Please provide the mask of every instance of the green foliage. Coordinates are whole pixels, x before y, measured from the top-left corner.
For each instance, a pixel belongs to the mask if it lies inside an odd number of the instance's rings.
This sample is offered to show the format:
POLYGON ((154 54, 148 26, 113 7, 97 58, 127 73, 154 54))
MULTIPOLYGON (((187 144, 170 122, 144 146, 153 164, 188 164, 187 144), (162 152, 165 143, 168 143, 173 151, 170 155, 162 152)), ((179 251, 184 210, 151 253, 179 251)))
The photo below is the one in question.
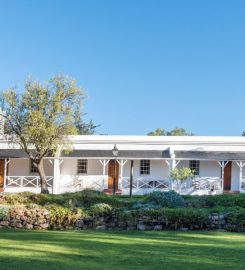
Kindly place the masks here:
POLYGON ((175 226, 175 230, 177 228, 184 227, 188 228, 198 226, 198 228, 204 228, 202 227, 209 223, 209 219, 208 212, 202 209, 182 208, 184 209, 167 209, 162 211, 164 211, 165 219, 166 217, 169 223, 175 226))
POLYGON ((239 209, 241 210, 233 211, 231 212, 226 215, 226 220, 228 224, 227 230, 228 229, 230 231, 245 231, 245 209, 239 209))
POLYGON ((31 203, 31 199, 30 201, 29 196, 33 193, 24 192, 22 193, 14 193, 4 194, 0 194, 0 204, 4 204, 17 205, 27 204, 31 203))
POLYGON ((3 220, 7 220, 9 219, 9 215, 10 207, 9 205, 0 205, 0 221, 3 220))
POLYGON ((82 127, 86 127, 86 132, 92 131, 96 128, 91 121, 87 126, 82 120, 82 105, 85 94, 83 90, 77 84, 75 80, 67 76, 59 75, 52 78, 46 83, 41 83, 30 78, 27 80, 23 91, 18 91, 12 88, 7 90, 2 93, 0 98, 2 102, 4 112, 0 115, 5 118, 5 131, 9 136, 9 140, 19 145, 25 152, 37 167, 41 180, 41 189, 43 193, 48 193, 46 178, 43 166, 43 158, 51 155, 55 155, 60 147, 71 151, 71 146, 67 136, 77 134, 82 127))
POLYGON ((194 177, 194 171, 187 167, 183 167, 179 168, 174 168, 170 173, 170 178, 173 180, 181 180, 179 181, 183 182, 189 179, 194 177))
POLYGON ((164 129, 158 128, 154 131, 148 133, 147 135, 150 136, 191 136, 195 135, 193 133, 189 133, 186 129, 177 127, 175 128, 170 131, 168 131, 164 129))
POLYGON ((51 206, 47 208, 50 212, 50 224, 51 228, 66 228, 74 226, 76 222, 79 218, 84 217, 86 216, 86 212, 81 209, 77 208, 70 208, 54 205, 51 206))
POLYGON ((89 210, 91 210, 88 212, 94 216, 104 216, 110 214, 112 212, 112 208, 109 204, 103 203, 99 203, 92 205, 89 210))
POLYGON ((95 204, 100 203, 104 203, 109 205, 113 207, 129 207, 133 204, 134 200, 123 198, 118 197, 110 196, 98 191, 87 189, 80 192, 60 194, 59 195, 49 194, 39 194, 29 193, 7 194, 5 196, 5 202, 12 204, 18 204, 18 202, 28 204, 32 203, 44 206, 49 205, 55 204, 68 207, 83 207, 88 208, 95 204), (16 199, 12 199, 13 196, 16 199))
POLYGON ((145 201, 145 202, 154 204, 155 206, 160 207, 166 207, 171 208, 184 207, 185 203, 184 200, 181 195, 180 195, 174 191, 165 192, 155 191, 146 196, 145 201))
POLYGON ((221 195, 215 195, 209 196, 211 195, 197 196, 183 196, 186 202, 188 207, 204 208, 225 207, 236 207, 234 206, 245 208, 245 194, 225 194, 221 195))
POLYGON ((14 135, 13 139, 20 144, 21 148, 25 150, 30 157, 35 161, 51 153, 55 154, 58 145, 66 145, 67 143, 65 136, 78 133, 77 132, 75 124, 75 113, 80 112, 81 105, 85 95, 82 89, 78 87, 75 80, 69 77, 61 75, 59 75, 50 79, 48 83, 43 84, 32 79, 28 79, 23 92, 18 91, 15 89, 10 89, 2 93, 5 114, 4 115, 7 130, 10 135, 14 135), (30 145, 35 147, 36 153, 34 154, 29 149, 30 145))
POLYGON ((162 208, 158 209, 147 209, 122 211, 118 212, 118 217, 119 221, 129 222, 133 225, 136 225, 138 219, 149 217, 148 224, 152 224, 157 221, 165 223, 168 229, 192 228, 200 229, 204 229, 209 222, 209 213, 206 209, 183 208, 177 208, 173 209, 169 208, 162 208))
POLYGON ((139 217, 139 211, 137 210, 119 210, 117 213, 119 223, 120 222, 126 222, 131 224, 129 225, 136 226, 137 221, 139 217))

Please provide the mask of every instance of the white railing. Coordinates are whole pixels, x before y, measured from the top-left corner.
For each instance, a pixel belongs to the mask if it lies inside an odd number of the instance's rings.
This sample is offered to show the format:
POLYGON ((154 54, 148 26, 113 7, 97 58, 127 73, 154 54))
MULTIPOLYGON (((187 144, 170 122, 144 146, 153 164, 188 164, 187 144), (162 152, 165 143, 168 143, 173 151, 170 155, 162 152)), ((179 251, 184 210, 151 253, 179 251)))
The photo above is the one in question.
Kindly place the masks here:
MULTIPOLYGON (((133 194, 146 194, 156 190, 163 191, 169 191, 172 184, 172 190, 182 194, 204 194, 217 193, 221 192, 221 187, 222 179, 215 177, 196 177, 196 178, 188 180, 182 183, 179 181, 174 181, 170 184, 170 180, 148 180, 141 178, 134 178, 132 184, 133 194)), ((130 181, 129 177, 123 177, 121 183, 121 188, 123 191, 123 193, 128 193, 128 189, 130 188, 130 181)), ((245 189, 245 181, 244 183, 244 191, 245 189)))
MULTIPOLYGON (((141 178, 134 178, 133 181, 132 186, 134 193, 147 193, 151 192, 155 190, 168 191, 169 189, 169 180, 149 180, 141 178)), ((130 187, 130 178, 128 177, 123 177, 121 181, 121 186, 122 190, 129 189, 130 187)))
POLYGON ((181 183, 180 181, 174 181, 172 184, 172 189, 181 194, 200 194, 198 195, 207 194, 212 194, 221 193, 222 191, 222 179, 218 177, 195 177, 194 179, 190 179, 181 183))
POLYGON ((241 179, 241 187, 240 188, 242 192, 245 192, 245 179, 241 179))
POLYGON ((91 179, 87 180, 79 179, 74 179, 73 182, 73 186, 76 188, 86 189, 91 189, 95 190, 102 191, 105 189, 104 180, 105 179, 102 178, 93 180, 91 179))
POLYGON ((63 191, 69 192, 70 191, 79 191, 85 189, 91 189, 95 190, 102 191, 106 188, 105 183, 105 181, 103 177, 96 178, 90 177, 82 177, 78 175, 71 176, 67 177, 69 178, 64 177, 64 178, 60 180, 64 183, 63 187, 63 191), (65 180, 68 179, 70 180, 65 180))
MULTIPOLYGON (((6 176, 6 181, 5 188, 40 188, 40 176, 6 176)), ((53 176, 46 176, 47 180, 47 185, 48 187, 52 187, 53 183, 53 176)))
POLYGON ((205 190, 215 191, 216 190, 221 190, 222 186, 222 179, 218 177, 194 177, 196 178, 192 179, 192 186, 194 189, 205 190))

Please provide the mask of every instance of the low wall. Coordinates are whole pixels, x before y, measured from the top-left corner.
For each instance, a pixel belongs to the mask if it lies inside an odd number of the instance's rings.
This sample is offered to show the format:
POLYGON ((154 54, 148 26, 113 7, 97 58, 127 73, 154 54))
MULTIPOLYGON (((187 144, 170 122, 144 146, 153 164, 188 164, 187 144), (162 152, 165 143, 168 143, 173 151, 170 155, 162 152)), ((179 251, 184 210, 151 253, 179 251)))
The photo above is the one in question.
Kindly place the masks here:
POLYGON ((1 206, 0 217, 0 228, 27 229, 34 229, 38 230, 45 229, 79 229, 116 230, 154 230, 158 231, 163 230, 223 230, 244 232, 245 230, 244 221, 240 222, 240 218, 236 219, 237 220, 227 218, 227 214, 219 213, 214 213, 207 215, 198 214, 198 210, 195 210, 194 213, 189 213, 182 209, 169 209, 167 214, 163 215, 158 214, 158 212, 150 212, 118 211, 113 211, 104 215, 98 216, 85 216, 82 218, 69 219, 67 217, 63 219, 58 210, 55 215, 47 209, 36 206, 1 206), (53 223, 55 219, 57 223, 53 223))
POLYGON ((8 209, 7 210, 7 206, 6 209, 5 217, 4 214, 3 214, 0 220, 0 228, 8 228, 29 229, 48 229, 50 225, 50 214, 48 210, 37 207, 15 206, 17 207, 12 207, 8 209), (7 211, 10 211, 8 215, 7 211))

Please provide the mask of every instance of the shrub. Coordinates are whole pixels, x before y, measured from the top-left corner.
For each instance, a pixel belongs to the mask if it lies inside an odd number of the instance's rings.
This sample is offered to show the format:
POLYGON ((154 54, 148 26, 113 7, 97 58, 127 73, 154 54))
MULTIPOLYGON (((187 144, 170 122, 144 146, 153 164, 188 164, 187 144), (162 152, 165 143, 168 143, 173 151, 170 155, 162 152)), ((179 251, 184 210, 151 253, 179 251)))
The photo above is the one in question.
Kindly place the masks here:
POLYGON ((112 212, 112 208, 109 204, 103 203, 98 203, 93 205, 92 205, 90 209, 90 213, 95 216, 104 216, 110 214, 112 212))
POLYGON ((166 209, 164 212, 165 217, 166 217, 168 222, 173 226, 173 224, 175 228, 179 228, 183 227, 188 228, 202 228, 206 226, 209 222, 209 217, 208 212, 202 209, 182 208, 184 209, 166 209))
POLYGON ((227 214, 226 217, 227 226, 227 230, 232 231, 245 231, 245 209, 239 209, 241 210, 234 211, 227 214))
POLYGON ((6 205, 0 205, 0 221, 4 220, 8 220, 10 215, 9 210, 10 212, 10 206, 6 205))
POLYGON ((19 193, 11 194, 13 193, 5 194, 1 195, 0 198, 1 203, 12 204, 10 205, 26 204, 30 203, 30 201, 28 197, 31 193, 23 192, 24 193, 19 193))
POLYGON ((146 196, 145 202, 154 204, 155 205, 158 207, 165 207, 172 208, 183 207, 185 206, 185 202, 181 195, 178 194, 174 191, 165 192, 155 191, 146 196))
POLYGON ((236 206, 240 207, 245 208, 245 194, 232 194, 234 195, 228 194, 225 194, 221 195, 214 195, 194 196, 184 196, 186 203, 188 207, 203 208, 224 207, 232 207, 236 206))
POLYGON ((152 220, 163 220, 170 229, 189 228, 200 228, 198 229, 207 227, 206 226, 209 222, 209 212, 204 209, 182 208, 173 209, 171 208, 165 208, 161 209, 149 210, 142 213, 140 214, 143 215, 150 216, 152 220))
POLYGON ((77 208, 68 208, 60 206, 54 205, 52 207, 51 205, 48 209, 50 212, 50 224, 51 228, 60 228, 62 227, 67 228, 71 226, 74 226, 76 222, 79 218, 84 217, 86 216, 86 212, 81 209, 77 208))
POLYGON ((123 211, 119 211, 117 214, 119 223, 120 222, 125 222, 131 225, 132 226, 136 226, 137 221, 139 216, 139 212, 136 210, 125 210, 123 211))

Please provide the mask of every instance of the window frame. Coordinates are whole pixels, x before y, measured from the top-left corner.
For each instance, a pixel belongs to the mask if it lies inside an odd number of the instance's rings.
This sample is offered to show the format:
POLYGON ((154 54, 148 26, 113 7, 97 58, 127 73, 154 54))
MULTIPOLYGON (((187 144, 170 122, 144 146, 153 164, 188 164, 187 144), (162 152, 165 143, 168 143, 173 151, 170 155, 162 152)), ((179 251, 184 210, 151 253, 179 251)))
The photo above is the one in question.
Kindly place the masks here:
POLYGON ((150 175, 151 173, 151 160, 140 160, 140 164, 139 173, 141 175, 150 175), (146 164, 147 163, 149 164, 146 164))
POLYGON ((80 175, 87 175, 88 173, 88 160, 86 159, 78 159, 77 162, 77 174, 80 175), (86 163, 83 164, 79 164, 83 162, 84 162, 86 163))
POLYGON ((194 170, 194 176, 197 177, 195 176, 200 176, 200 160, 190 160, 189 163, 189 168, 192 170, 194 170))
POLYGON ((30 163, 29 167, 30 171, 29 169, 30 173, 31 174, 37 174, 38 172, 38 170, 37 165, 36 167, 31 159, 30 161, 29 165, 30 163))

